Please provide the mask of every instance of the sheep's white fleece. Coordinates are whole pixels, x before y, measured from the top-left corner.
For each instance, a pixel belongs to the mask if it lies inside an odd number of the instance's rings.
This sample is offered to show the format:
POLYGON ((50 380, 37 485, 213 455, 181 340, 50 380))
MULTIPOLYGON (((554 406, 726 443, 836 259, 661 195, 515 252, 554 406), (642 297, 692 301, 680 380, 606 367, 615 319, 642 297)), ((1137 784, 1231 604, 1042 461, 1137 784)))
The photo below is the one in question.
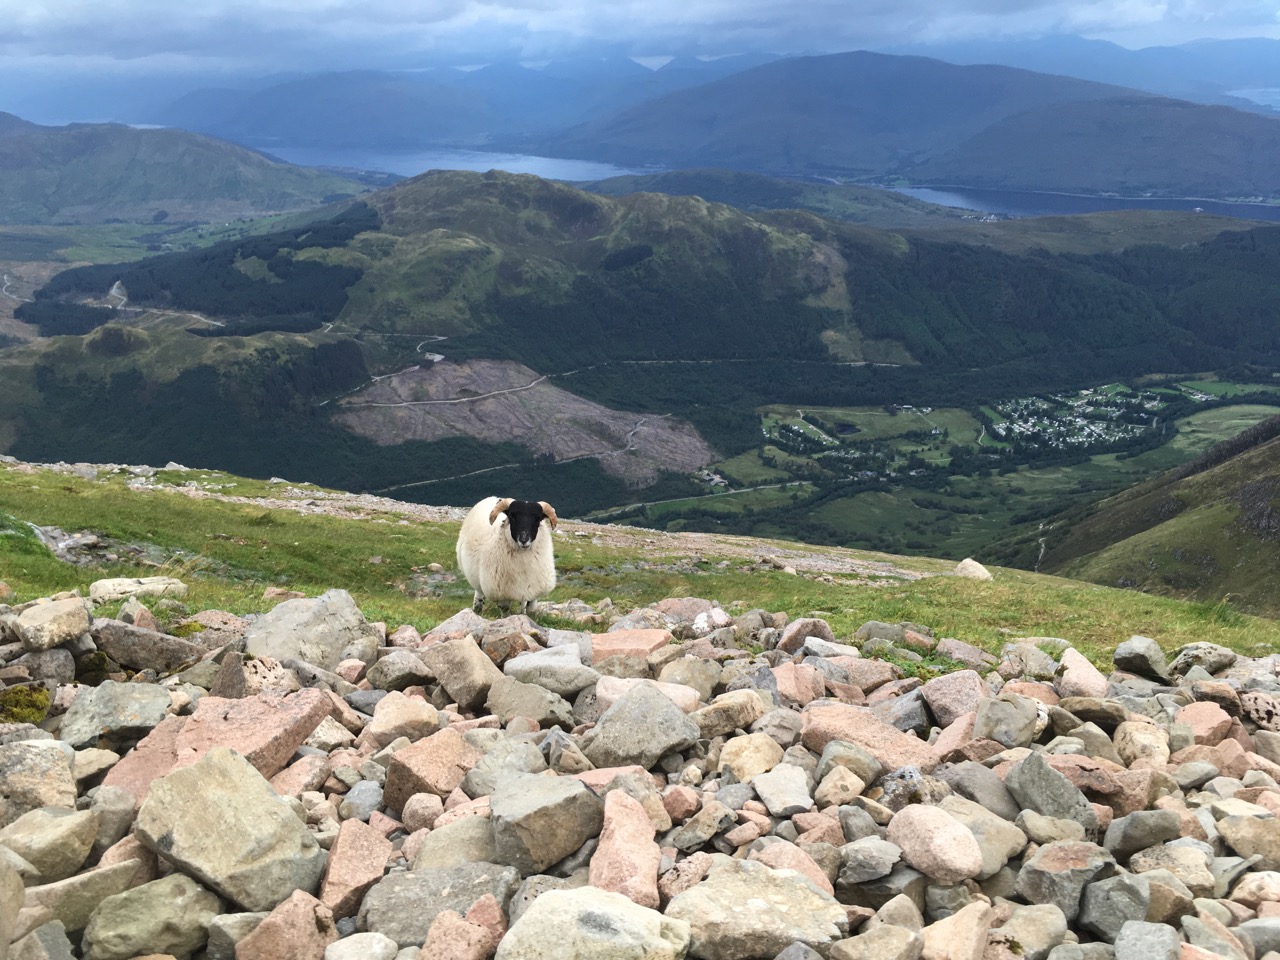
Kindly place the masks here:
POLYGON ((456 549, 458 567, 475 592, 477 605, 487 599, 504 605, 514 600, 527 610, 533 602, 552 591, 557 583, 549 524, 544 523, 531 547, 523 549, 516 544, 508 530, 508 518, 502 513, 491 525, 488 518, 500 498, 490 497, 479 502, 470 510, 461 527, 456 549))

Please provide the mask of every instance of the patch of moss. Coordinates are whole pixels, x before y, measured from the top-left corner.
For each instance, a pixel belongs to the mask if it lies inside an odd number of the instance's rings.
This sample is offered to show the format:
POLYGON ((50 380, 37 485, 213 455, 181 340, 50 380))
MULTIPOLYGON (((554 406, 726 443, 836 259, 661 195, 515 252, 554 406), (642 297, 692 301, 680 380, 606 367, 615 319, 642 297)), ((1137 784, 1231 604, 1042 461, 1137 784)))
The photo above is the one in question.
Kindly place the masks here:
POLYGON ((0 690, 0 723, 26 723, 37 724, 43 721, 48 714, 51 698, 49 691, 41 686, 16 686, 0 690))
POLYGON ((166 630, 170 635, 181 638, 187 638, 199 633, 203 632, 204 628, 198 622, 187 622, 178 624, 166 630))
POLYGON ((102 651, 95 651, 81 656, 76 659, 75 679, 80 683, 95 686, 101 683, 111 675, 121 672, 121 667, 102 651))

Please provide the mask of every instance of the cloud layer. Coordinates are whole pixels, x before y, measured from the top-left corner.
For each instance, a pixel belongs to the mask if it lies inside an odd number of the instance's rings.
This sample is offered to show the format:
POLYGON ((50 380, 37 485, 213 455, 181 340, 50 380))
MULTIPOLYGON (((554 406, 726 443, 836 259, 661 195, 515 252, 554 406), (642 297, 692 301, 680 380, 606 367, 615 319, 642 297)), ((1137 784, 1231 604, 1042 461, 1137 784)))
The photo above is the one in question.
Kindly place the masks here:
POLYGON ((566 54, 587 46, 616 45, 620 52, 643 56, 681 52, 714 55, 757 49, 780 53, 821 52, 903 43, 1075 33, 1115 40, 1134 46, 1181 42, 1199 37, 1280 36, 1276 4, 1234 0, 789 0, 202 0, 194 4, 163 0, 0 0, 0 58, 66 66, 114 64, 122 68, 175 67, 233 71, 355 66, 409 67, 513 55, 533 59, 566 54))

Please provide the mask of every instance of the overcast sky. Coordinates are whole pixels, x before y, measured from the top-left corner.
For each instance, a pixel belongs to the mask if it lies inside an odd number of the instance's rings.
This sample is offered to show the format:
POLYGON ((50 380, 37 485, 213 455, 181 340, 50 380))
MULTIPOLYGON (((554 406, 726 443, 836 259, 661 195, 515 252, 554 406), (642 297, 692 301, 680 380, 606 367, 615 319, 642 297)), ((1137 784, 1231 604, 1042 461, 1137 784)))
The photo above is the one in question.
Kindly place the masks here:
POLYGON ((11 69, 23 63, 65 68, 106 67, 127 71, 184 68, 244 71, 361 66, 402 67, 515 55, 531 60, 570 52, 591 44, 616 43, 635 56, 654 56, 679 52, 717 55, 754 49, 776 53, 825 52, 914 42, 1070 33, 1111 40, 1133 47, 1181 42, 1202 37, 1280 36, 1280 0, 993 0, 0 0, 0 65, 11 69))

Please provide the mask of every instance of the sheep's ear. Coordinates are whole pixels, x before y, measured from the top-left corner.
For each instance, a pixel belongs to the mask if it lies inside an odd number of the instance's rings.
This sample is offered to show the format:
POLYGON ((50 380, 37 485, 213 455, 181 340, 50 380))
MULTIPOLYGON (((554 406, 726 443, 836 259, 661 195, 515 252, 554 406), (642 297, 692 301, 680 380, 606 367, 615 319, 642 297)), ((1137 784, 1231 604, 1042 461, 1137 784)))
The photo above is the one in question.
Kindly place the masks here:
POLYGON ((542 509, 547 520, 549 520, 552 530, 554 530, 558 522, 558 518, 555 511, 550 504, 544 501, 539 501, 538 504, 542 509))
POLYGON ((506 511, 510 507, 513 502, 513 498, 501 498, 495 505, 490 514, 489 521, 491 525, 497 520, 498 516, 506 511))

